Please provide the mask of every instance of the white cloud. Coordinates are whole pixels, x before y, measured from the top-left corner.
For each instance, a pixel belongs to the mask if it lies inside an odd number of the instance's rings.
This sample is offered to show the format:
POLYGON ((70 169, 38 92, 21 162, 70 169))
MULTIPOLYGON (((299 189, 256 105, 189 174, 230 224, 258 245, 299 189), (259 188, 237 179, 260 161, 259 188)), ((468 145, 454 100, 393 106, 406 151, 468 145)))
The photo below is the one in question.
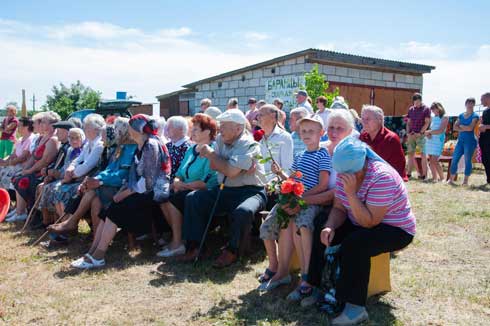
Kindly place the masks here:
POLYGON ((464 102, 467 97, 475 97, 478 101, 481 94, 490 90, 488 83, 488 77, 490 73, 490 45, 482 45, 475 49, 469 49, 462 46, 426 43, 413 41, 392 45, 378 44, 363 41, 346 44, 336 43, 329 43, 317 46, 324 49, 392 60, 396 60, 431 65, 437 67, 430 74, 424 74, 424 100, 429 104, 434 101, 440 101, 451 115, 456 115, 464 110, 464 102))
POLYGON ((245 34, 244 32, 244 37, 247 41, 252 42, 259 42, 264 41, 270 39, 270 37, 269 35, 265 33, 253 32, 246 32, 245 34))
MULTIPOLYGON (((21 89, 25 88, 30 98, 34 92, 41 105, 54 84, 61 82, 67 84, 80 80, 85 84, 103 92, 104 98, 113 98, 118 90, 126 91, 143 102, 156 102, 155 96, 177 90, 182 85, 204 78, 299 50, 290 46, 295 43, 279 36, 274 42, 282 46, 270 46, 272 37, 264 33, 250 32, 237 35, 234 43, 253 46, 255 51, 231 51, 219 47, 220 36, 199 35, 199 42, 194 31, 186 27, 172 27, 151 32, 100 22, 89 22, 59 26, 35 26, 14 21, 0 20, 0 69, 4 74, 4 78, 0 79, 0 108, 10 101, 20 102, 21 89)), ((487 78, 490 74, 490 44, 485 44, 475 48, 465 48, 467 54, 461 55, 461 47, 412 41, 398 44, 382 45, 369 42, 359 42, 346 44, 330 42, 317 45, 318 48, 381 58, 435 65, 437 70, 424 76, 424 97, 426 102, 440 100, 452 115, 463 110, 464 99, 469 96, 479 97, 484 91, 489 91, 487 78)))
POLYGON ((126 91, 142 102, 156 102, 155 96, 179 89, 181 85, 267 59, 282 53, 253 52, 242 54, 230 54, 203 43, 187 39, 193 32, 187 27, 164 29, 151 33, 136 29, 123 27, 105 23, 88 22, 75 25, 57 26, 41 26, 35 30, 40 34, 32 34, 27 37, 21 37, 17 34, 0 34, 0 68, 5 77, 0 80, 0 107, 13 100, 20 103, 21 88, 25 88, 30 98, 34 92, 41 105, 51 90, 52 86, 61 82, 69 84, 77 80, 102 92, 104 98, 113 98, 118 90, 126 91), (43 38, 39 36, 46 31, 53 31, 58 27, 60 32, 43 38))

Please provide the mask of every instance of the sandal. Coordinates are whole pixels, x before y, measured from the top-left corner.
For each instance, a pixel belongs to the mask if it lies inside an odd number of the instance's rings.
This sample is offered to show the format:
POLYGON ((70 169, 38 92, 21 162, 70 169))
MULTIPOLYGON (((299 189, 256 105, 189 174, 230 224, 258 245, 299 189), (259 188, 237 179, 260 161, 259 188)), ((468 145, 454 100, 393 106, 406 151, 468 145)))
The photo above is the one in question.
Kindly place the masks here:
POLYGON ((268 268, 266 268, 266 269, 263 274, 262 274, 258 277, 258 281, 261 283, 267 282, 271 280, 272 278, 272 277, 277 273, 272 271, 268 268))
POLYGON ((312 286, 302 284, 289 294, 286 299, 289 301, 299 301, 306 297, 311 295, 313 290, 312 286))
POLYGON ((82 257, 72 262, 71 265, 72 267, 80 269, 85 270, 96 268, 100 268, 104 266, 105 266, 105 259, 97 260, 87 253, 82 257), (89 262, 85 260, 86 257, 89 261, 89 262))

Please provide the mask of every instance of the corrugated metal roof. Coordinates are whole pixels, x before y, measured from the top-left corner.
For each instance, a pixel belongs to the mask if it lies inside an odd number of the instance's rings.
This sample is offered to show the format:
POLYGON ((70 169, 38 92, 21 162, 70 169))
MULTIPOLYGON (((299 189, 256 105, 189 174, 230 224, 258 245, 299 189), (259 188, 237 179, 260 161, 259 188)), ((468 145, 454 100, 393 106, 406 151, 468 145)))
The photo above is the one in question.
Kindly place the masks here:
POLYGON ((279 62, 302 56, 308 55, 310 60, 316 61, 314 60, 329 62, 333 64, 340 64, 360 66, 366 66, 374 68, 380 68, 389 69, 401 72, 417 73, 421 74, 426 73, 430 73, 435 67, 431 66, 391 60, 361 56, 325 50, 311 48, 305 50, 278 57, 252 65, 200 80, 182 86, 186 88, 191 88, 197 85, 208 82, 225 78, 226 77, 273 64, 279 62))

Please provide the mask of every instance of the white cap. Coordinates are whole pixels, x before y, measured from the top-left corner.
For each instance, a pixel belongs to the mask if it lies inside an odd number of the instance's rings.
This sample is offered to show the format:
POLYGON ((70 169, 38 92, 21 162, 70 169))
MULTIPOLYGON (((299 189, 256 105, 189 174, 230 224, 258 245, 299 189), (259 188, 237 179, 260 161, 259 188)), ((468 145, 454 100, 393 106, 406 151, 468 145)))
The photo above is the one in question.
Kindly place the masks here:
POLYGON ((245 125, 247 121, 247 120, 244 114, 241 110, 237 109, 230 109, 217 116, 216 119, 217 121, 222 122, 233 122, 238 124, 245 125))
POLYGON ((322 131, 324 128, 324 123, 322 118, 317 114, 314 114, 310 116, 307 116, 303 118, 298 121, 297 122, 298 127, 303 121, 310 121, 318 123, 321 125, 322 131))
POLYGON ((346 102, 345 101, 344 97, 340 96, 336 96, 333 101, 332 106, 331 104, 330 109, 344 109, 348 110, 349 108, 346 102))
POLYGON ((205 114, 209 116, 214 119, 216 119, 222 112, 219 108, 212 106, 210 107, 209 107, 204 111, 204 115, 205 114))

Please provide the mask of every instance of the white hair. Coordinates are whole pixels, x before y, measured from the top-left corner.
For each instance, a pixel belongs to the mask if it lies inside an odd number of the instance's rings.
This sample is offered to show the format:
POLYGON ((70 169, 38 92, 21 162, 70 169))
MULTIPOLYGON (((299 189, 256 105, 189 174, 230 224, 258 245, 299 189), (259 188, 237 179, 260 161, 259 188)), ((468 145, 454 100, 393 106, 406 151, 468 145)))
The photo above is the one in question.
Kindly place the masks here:
POLYGON ((76 135, 81 139, 82 143, 85 141, 85 135, 84 131, 80 128, 72 128, 68 131, 68 135, 74 134, 76 135))
POLYGON ((211 99, 207 98, 205 98, 201 100, 200 104, 202 105, 204 104, 208 106, 208 107, 212 105, 212 103, 211 99))
POLYGON ((99 136, 102 132, 102 131, 106 126, 105 120, 104 119, 101 115, 94 113, 87 115, 85 119, 84 120, 84 127, 88 127, 87 126, 91 127, 97 131, 97 132, 99 136))
POLYGON ((165 117, 158 117, 156 119, 158 126, 158 133, 160 137, 165 137, 165 128, 167 124, 167 119, 166 121, 165 117))
POLYGON ((327 127, 327 130, 330 124, 333 120, 343 120, 347 125, 349 127, 353 129, 355 128, 354 121, 352 114, 347 110, 331 110, 329 115, 328 116, 326 129, 327 127))
POLYGON ((35 121, 41 121, 45 116, 46 112, 39 112, 37 113, 32 116, 32 120, 35 121))
POLYGON ((41 120, 44 120, 50 124, 53 124, 61 120, 59 114, 53 111, 47 111, 42 115, 41 120))
POLYGON ((179 129, 180 129, 183 131, 184 135, 187 135, 189 127, 188 121, 183 117, 181 116, 171 116, 167 121, 167 125, 172 125, 172 127, 179 129))
POLYGON ((384 112, 380 107, 373 105, 365 105, 362 107, 361 116, 366 112, 369 112, 373 114, 380 122, 384 122, 384 112))
POLYGON ((115 135, 117 142, 120 142, 128 136, 129 123, 129 119, 124 117, 119 117, 115 119, 114 124, 114 129, 115 135))
POLYGON ((299 119, 303 118, 307 116, 308 116, 309 112, 303 107, 299 107, 292 109, 290 112, 290 116, 293 115, 294 115, 299 119))

